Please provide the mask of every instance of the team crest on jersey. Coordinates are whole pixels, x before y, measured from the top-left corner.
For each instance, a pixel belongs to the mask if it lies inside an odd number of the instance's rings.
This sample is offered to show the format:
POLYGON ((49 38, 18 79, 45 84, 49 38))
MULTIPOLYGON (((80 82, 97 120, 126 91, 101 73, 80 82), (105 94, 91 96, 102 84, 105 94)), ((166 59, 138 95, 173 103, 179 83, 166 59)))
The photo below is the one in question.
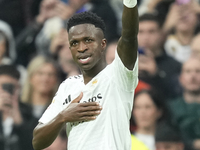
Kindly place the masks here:
POLYGON ((95 85, 97 83, 97 79, 96 78, 93 82, 92 80, 92 85, 95 85))

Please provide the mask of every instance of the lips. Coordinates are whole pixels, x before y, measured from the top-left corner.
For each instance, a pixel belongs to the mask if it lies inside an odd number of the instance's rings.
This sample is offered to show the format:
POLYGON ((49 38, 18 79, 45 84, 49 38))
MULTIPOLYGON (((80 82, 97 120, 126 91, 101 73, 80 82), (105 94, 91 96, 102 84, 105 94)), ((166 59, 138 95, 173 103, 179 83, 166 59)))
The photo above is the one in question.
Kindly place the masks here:
POLYGON ((85 64, 89 62, 91 58, 90 56, 81 56, 83 57, 79 57, 78 59, 80 63, 85 64))

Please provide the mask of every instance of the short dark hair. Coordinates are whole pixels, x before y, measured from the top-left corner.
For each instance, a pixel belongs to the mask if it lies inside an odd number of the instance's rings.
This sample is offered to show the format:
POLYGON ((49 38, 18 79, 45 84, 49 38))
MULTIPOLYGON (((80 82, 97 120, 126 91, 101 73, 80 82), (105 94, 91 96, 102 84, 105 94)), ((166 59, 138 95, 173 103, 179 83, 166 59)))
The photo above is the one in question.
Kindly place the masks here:
POLYGON ((161 23, 158 17, 155 13, 146 13, 144 14, 139 17, 139 22, 146 21, 151 21, 156 22, 159 26, 160 27, 161 27, 161 23))
MULTIPOLYGON (((152 87, 149 89, 143 89, 136 93, 134 97, 135 100, 140 94, 144 93, 148 94, 151 98, 153 103, 155 104, 156 108, 162 111, 162 115, 161 116, 158 120, 158 122, 160 122, 164 120, 168 120, 170 119, 169 116, 169 114, 170 116, 169 111, 167 107, 167 104, 162 93, 159 92, 156 88, 152 87)), ((134 105, 133 106, 134 108, 134 105)))
POLYGON ((155 141, 158 142, 182 142, 182 137, 180 131, 180 129, 176 126, 175 126, 168 122, 164 121, 160 123, 159 123, 156 128, 155 135, 155 141))
POLYGON ((19 71, 18 71, 16 66, 12 65, 3 65, 1 66, 0 67, 0 76, 3 75, 7 75, 14 78, 18 80, 20 79, 20 75, 19 71))
POLYGON ((76 14, 69 19, 67 23, 67 30, 69 33, 69 29, 73 26, 75 26, 81 24, 91 24, 96 25, 94 26, 100 28, 103 32, 105 35, 105 31, 106 29, 104 21, 98 16, 96 14, 89 11, 84 11, 86 12, 78 13, 76 14))

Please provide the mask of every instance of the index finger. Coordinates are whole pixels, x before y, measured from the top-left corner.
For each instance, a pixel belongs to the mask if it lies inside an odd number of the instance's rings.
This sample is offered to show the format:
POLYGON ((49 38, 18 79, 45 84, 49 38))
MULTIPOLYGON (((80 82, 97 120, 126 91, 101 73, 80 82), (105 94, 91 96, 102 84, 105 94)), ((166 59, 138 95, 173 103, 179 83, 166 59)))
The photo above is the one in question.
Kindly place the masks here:
POLYGON ((89 102, 85 103, 80 103, 80 106, 84 107, 95 106, 99 106, 101 105, 97 102, 89 102))

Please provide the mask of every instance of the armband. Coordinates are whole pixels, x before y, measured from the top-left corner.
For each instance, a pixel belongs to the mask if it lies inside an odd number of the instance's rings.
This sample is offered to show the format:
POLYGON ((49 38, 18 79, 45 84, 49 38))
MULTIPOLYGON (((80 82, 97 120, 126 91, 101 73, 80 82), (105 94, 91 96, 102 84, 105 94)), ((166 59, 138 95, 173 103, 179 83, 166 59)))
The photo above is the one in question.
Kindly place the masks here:
POLYGON ((135 7, 137 3, 137 0, 123 0, 123 3, 126 7, 131 8, 135 7))

